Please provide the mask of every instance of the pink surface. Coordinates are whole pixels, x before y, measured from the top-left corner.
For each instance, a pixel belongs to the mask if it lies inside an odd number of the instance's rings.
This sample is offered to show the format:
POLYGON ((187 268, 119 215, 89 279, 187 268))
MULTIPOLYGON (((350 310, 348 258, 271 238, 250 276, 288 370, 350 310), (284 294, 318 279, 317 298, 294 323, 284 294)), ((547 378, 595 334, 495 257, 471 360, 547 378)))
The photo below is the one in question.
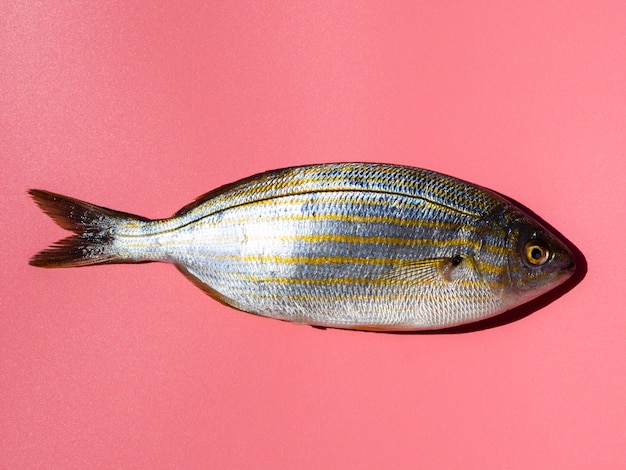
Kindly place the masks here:
POLYGON ((290 6, 285 2, 174 2, 175 6, 155 6, 153 2, 110 2, 106 7, 72 2, 2 2, 0 6, 0 171, 1 185, 0 467, 5 468, 543 468, 626 468, 626 302, 624 297, 626 129, 626 2, 310 2, 290 6), (34 186, 150 217, 168 216, 197 196, 217 186, 266 169, 306 163, 352 160, 390 162, 439 170, 500 191, 532 209, 568 237, 585 256, 589 271, 575 287, 493 326, 459 334, 396 335, 313 329, 251 316, 220 305, 195 288, 171 266, 155 264, 47 271, 27 266, 28 257, 64 235, 25 195, 34 186))

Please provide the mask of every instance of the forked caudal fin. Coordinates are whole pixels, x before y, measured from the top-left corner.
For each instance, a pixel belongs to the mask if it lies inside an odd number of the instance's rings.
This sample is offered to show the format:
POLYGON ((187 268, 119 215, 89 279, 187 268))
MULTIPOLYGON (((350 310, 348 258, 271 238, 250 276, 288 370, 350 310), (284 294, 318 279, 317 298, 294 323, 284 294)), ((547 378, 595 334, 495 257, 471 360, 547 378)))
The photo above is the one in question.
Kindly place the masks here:
POLYGON ((47 214, 60 226, 77 234, 58 241, 50 247, 41 251, 31 258, 30 265, 47 268, 58 268, 84 266, 107 263, 124 263, 136 261, 122 257, 113 248, 113 242, 117 228, 123 223, 150 220, 138 216, 101 207, 69 197, 42 190, 33 189, 28 192, 40 208, 47 214))

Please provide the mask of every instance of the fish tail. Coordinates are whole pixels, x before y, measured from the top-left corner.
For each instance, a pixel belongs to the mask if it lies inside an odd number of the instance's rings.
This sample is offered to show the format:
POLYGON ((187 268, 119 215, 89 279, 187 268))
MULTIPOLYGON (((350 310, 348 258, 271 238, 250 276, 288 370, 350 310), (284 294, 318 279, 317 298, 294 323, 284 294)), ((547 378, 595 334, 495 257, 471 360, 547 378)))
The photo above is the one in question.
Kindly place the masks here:
POLYGON ((148 219, 98 206, 69 197, 43 190, 33 189, 28 192, 40 208, 47 214, 60 226, 76 234, 60 240, 50 247, 39 252, 30 259, 29 264, 33 266, 48 268, 59 268, 84 266, 109 263, 130 263, 143 261, 122 255, 115 250, 114 243, 117 229, 121 224, 131 222, 148 221, 148 219))

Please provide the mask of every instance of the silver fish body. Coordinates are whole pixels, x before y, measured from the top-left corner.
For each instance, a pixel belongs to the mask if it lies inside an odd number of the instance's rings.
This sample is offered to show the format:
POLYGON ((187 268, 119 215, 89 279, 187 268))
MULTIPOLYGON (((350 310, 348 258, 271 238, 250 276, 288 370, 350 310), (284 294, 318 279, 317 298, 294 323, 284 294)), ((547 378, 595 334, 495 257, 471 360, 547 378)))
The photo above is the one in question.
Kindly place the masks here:
POLYGON ((565 281, 574 272, 574 260, 570 251, 559 239, 519 209, 496 194, 466 182, 427 170, 393 165, 362 163, 342 163, 287 168, 253 176, 210 192, 166 220, 149 220, 40 190, 30 191, 37 203, 61 225, 77 233, 33 257, 31 264, 44 267, 67 267, 106 263, 161 261, 174 263, 191 281, 218 300, 243 311, 297 323, 353 329, 398 330, 438 329, 468 323, 496 315, 531 299, 565 281))

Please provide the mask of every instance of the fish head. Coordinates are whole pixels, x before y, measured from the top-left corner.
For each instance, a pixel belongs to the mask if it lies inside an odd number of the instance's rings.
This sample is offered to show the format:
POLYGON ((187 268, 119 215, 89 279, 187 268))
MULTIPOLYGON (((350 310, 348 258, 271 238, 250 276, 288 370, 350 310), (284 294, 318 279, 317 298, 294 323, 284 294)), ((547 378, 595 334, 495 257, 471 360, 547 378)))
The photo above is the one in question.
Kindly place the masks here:
POLYGON ((538 222, 523 213, 515 211, 510 216, 508 226, 507 248, 508 256, 508 283, 507 295, 512 306, 517 305, 535 298, 563 283, 574 273, 576 266, 574 257, 570 249, 556 236, 538 222))

